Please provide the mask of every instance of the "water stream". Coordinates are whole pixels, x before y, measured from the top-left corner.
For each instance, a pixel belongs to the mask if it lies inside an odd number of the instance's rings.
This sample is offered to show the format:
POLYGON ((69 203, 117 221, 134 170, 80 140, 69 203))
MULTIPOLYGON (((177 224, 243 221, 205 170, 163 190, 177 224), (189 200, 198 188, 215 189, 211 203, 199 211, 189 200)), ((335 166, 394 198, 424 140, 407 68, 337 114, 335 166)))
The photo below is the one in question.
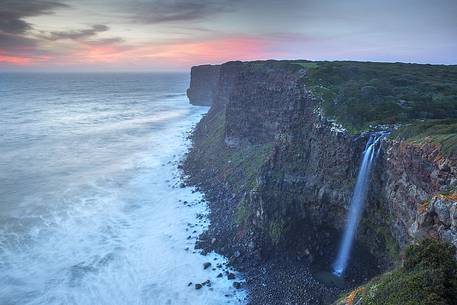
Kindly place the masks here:
POLYGON ((338 276, 344 275, 349 260, 354 239, 363 210, 369 185, 371 172, 376 159, 379 153, 381 140, 389 133, 385 132, 377 132, 370 135, 370 136, 365 148, 361 165, 357 177, 356 183, 350 205, 350 209, 347 222, 341 244, 337 258, 333 266, 333 273, 338 276))

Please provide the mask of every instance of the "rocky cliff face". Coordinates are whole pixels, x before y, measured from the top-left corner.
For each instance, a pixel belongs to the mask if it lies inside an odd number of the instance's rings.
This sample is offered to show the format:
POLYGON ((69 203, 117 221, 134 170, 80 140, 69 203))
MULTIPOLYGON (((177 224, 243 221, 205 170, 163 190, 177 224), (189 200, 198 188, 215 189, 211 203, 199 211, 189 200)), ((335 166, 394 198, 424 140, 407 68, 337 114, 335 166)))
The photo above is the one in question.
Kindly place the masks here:
POLYGON ((204 65, 200 66, 192 67, 191 72, 191 80, 189 89, 187 91, 187 95, 192 105, 210 106, 215 96, 218 84, 219 78, 219 73, 220 65, 204 65))
MULTIPOLYGON (((367 140, 365 136, 352 136, 318 113, 317 100, 301 85, 300 95, 294 99, 284 99, 289 102, 286 112, 282 113, 283 117, 280 129, 276 134, 271 154, 259 172, 254 189, 248 191, 237 209, 249 211, 244 213, 243 225, 249 228, 255 227, 261 231, 263 248, 273 249, 287 244, 287 249, 295 248, 298 255, 307 256, 308 250, 313 257, 329 260, 334 258, 345 222, 363 150, 367 140)), ((358 238, 361 247, 367 248, 384 265, 388 265, 395 252, 396 246, 389 229, 389 213, 386 207, 386 203, 379 194, 383 184, 382 168, 378 165, 371 188, 363 222, 358 232, 358 238)))
POLYGON ((240 62, 233 62, 222 66, 220 77, 221 83, 217 97, 216 102, 225 105, 226 124, 225 129, 225 140, 228 145, 237 146, 242 142, 248 144, 259 144, 272 142, 288 116, 284 114, 292 109, 302 96, 298 80, 303 76, 303 70, 297 69, 272 61, 270 62, 257 62, 248 64, 240 62))
MULTIPOLYGON (((192 68, 191 92, 205 85, 200 82, 205 78, 194 79, 197 74, 216 77, 211 88, 217 83, 217 89, 207 96, 213 95, 213 106, 194 132, 194 146, 186 162, 194 183, 218 189, 218 198, 231 198, 226 207, 234 221, 232 242, 252 251, 268 252, 292 247, 297 255, 310 260, 314 257, 334 255, 345 220, 366 137, 362 135, 354 136, 320 114, 317 101, 304 85, 303 78, 307 72, 306 68, 293 63, 268 61, 244 63, 233 62, 222 65, 217 74, 212 66, 192 68)), ((457 202, 453 194, 457 171, 456 160, 441 155, 439 147, 427 143, 421 145, 389 139, 384 141, 383 148, 375 169, 366 207, 357 238, 362 248, 368 249, 381 265, 387 266, 393 261, 399 248, 415 240, 428 236, 448 240, 457 245, 457 202)))
POLYGON ((397 141, 389 141, 386 151, 382 169, 384 173, 385 182, 382 187, 382 193, 388 209, 392 216, 391 222, 392 234, 401 246, 422 238, 429 236, 437 239, 441 239, 453 243, 457 248, 457 197, 455 193, 457 182, 457 160, 443 155, 439 147, 431 143, 416 144, 397 141))

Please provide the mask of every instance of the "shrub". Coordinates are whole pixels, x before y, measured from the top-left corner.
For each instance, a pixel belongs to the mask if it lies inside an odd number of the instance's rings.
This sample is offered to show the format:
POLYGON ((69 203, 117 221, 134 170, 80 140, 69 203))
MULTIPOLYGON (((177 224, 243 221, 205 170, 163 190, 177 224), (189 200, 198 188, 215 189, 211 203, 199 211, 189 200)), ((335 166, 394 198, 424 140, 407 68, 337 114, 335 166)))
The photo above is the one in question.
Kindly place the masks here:
POLYGON ((396 270, 382 275, 374 279, 364 286, 364 293, 360 300, 360 305, 453 305, 457 304, 457 264, 455 260, 455 248, 450 244, 428 239, 416 245, 412 245, 407 248, 405 254, 404 265, 396 270))
POLYGON ((315 62, 316 66, 306 63, 309 69, 304 82, 308 87, 321 101, 321 107, 327 115, 336 120, 348 129, 357 133, 367 129, 370 125, 408 123, 418 119, 457 119, 457 66, 406 64, 398 63, 345 62, 315 62))

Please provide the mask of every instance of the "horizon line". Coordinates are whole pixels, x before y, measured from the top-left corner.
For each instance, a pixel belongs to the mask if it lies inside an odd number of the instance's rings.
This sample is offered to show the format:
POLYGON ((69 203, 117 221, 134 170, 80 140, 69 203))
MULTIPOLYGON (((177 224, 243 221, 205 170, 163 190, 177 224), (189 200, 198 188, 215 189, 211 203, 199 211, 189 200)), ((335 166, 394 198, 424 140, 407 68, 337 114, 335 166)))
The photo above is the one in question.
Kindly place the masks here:
POLYGON ((370 63, 393 64, 411 64, 422 65, 445 66, 457 66, 457 63, 453 63, 409 62, 403 61, 363 60, 345 59, 323 60, 302 59, 298 58, 296 59, 264 59, 242 60, 231 60, 220 63, 204 63, 193 65, 185 69, 169 70, 128 70, 124 69, 114 70, 106 70, 102 69, 98 70, 70 69, 71 70, 61 69, 52 69, 48 70, 42 69, 22 69, 18 68, 14 69, 6 69, 0 70, 0 74, 5 73, 63 73, 61 74, 70 73, 92 73, 96 74, 111 73, 178 73, 188 73, 192 67, 206 65, 220 65, 231 62, 239 62, 284 61, 298 61, 321 62, 351 62, 370 63))

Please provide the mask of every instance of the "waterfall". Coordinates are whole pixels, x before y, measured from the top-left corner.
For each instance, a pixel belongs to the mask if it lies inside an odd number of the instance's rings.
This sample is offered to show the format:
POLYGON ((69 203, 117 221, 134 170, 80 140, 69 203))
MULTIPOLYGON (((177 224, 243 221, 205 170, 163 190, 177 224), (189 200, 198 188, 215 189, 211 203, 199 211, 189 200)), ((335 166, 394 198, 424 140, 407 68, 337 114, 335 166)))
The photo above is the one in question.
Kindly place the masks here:
POLYGON ((347 222, 338 255, 333 266, 333 273, 338 276, 342 276, 346 269, 355 235, 363 210, 364 202, 365 202, 370 179, 370 175, 372 168, 380 149, 380 143, 383 138, 389 134, 386 132, 377 132, 372 134, 371 134, 364 151, 361 166, 360 166, 353 194, 350 205, 350 209, 347 222))

